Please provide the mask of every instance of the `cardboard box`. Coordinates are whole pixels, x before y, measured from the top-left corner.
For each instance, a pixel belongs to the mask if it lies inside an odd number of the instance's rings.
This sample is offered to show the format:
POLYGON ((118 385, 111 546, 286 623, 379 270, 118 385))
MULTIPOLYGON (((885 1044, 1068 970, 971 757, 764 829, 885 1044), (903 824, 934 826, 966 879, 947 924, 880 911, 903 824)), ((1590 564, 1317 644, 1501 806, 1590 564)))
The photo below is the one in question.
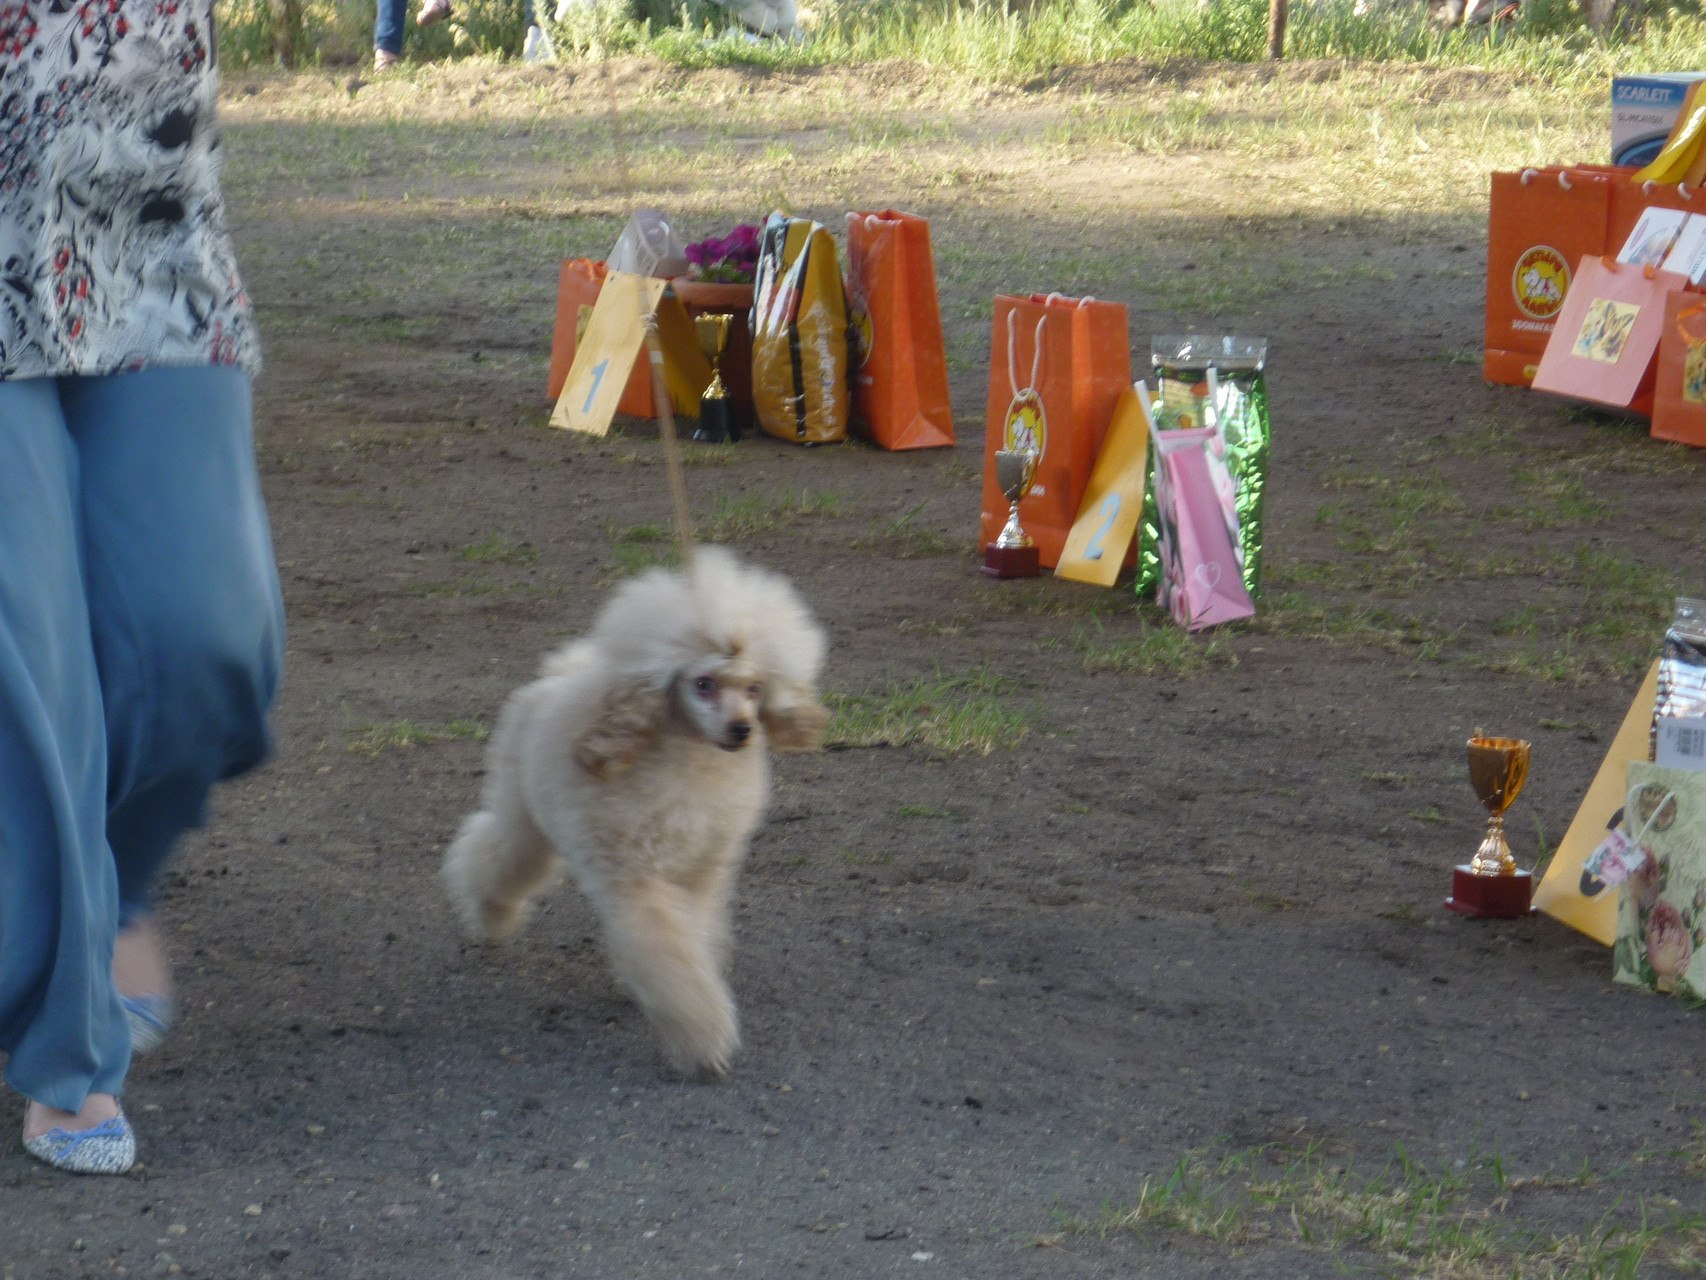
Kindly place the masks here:
POLYGON ((1616 76, 1613 80, 1611 94, 1612 164, 1644 167, 1658 155, 1680 112, 1688 85, 1697 80, 1706 79, 1706 71, 1616 76))

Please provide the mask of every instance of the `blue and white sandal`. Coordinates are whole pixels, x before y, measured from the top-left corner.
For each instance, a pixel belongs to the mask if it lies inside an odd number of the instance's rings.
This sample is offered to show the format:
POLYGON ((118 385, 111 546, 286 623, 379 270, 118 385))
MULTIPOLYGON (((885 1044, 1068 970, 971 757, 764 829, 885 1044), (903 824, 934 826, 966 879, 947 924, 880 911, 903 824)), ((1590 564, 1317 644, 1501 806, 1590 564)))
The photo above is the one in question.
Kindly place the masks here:
POLYGON ((120 1000, 129 1024, 132 1054, 141 1055, 152 1053, 160 1047, 175 1021, 176 1007, 172 997, 150 993, 135 995, 120 995, 120 1000))
POLYGON ((25 1139, 23 1145, 29 1154, 56 1169, 77 1174, 122 1174, 131 1170, 136 1161, 136 1146, 134 1136, 122 1111, 89 1130, 73 1131, 56 1128, 34 1138, 25 1139))

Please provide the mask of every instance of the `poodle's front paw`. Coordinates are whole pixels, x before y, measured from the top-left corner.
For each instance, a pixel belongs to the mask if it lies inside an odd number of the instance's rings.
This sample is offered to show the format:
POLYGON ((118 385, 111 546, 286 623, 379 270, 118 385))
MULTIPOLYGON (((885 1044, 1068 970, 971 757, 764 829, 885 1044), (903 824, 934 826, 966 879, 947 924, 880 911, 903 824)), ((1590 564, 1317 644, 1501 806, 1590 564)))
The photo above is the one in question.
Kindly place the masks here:
POLYGON ((487 899, 463 907, 464 925, 475 940, 494 945, 507 942, 522 928, 530 914, 526 900, 505 902, 487 899))
POLYGON ((711 1006, 682 1014, 668 1023, 658 1025, 665 1051, 674 1067, 684 1075, 707 1080, 720 1079, 727 1075, 730 1061, 740 1045, 738 1024, 733 1001, 725 995, 711 1006))

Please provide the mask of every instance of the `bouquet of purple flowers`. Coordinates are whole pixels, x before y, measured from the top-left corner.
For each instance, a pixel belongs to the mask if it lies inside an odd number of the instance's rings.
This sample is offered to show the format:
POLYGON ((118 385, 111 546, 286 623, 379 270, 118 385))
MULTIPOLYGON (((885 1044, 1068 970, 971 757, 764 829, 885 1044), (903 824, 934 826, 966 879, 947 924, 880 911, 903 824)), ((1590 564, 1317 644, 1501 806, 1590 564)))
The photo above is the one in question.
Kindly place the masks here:
POLYGON ((750 284, 754 281, 759 249, 759 227, 748 224, 738 226, 726 237, 714 237, 686 246, 685 255, 692 266, 692 278, 705 282, 750 284))

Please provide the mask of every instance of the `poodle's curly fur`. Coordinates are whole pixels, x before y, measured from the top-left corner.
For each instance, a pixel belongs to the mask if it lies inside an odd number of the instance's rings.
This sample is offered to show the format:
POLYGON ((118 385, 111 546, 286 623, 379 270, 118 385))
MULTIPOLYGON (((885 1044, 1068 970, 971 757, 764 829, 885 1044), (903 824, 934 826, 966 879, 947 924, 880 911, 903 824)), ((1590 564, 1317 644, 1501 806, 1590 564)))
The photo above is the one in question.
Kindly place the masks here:
POLYGON ((823 633, 790 583, 711 546, 698 551, 689 572, 652 570, 619 588, 587 635, 546 658, 540 677, 510 696, 491 741, 481 810, 469 816, 444 857, 444 883, 472 933, 489 941, 507 938, 522 925, 530 899, 554 877, 560 855, 599 917, 612 965, 654 1026, 672 1062, 685 1072, 722 1075, 739 1041, 735 1006, 724 977, 730 944, 730 890, 770 790, 768 750, 814 748, 828 719, 814 687, 827 649, 823 633))

